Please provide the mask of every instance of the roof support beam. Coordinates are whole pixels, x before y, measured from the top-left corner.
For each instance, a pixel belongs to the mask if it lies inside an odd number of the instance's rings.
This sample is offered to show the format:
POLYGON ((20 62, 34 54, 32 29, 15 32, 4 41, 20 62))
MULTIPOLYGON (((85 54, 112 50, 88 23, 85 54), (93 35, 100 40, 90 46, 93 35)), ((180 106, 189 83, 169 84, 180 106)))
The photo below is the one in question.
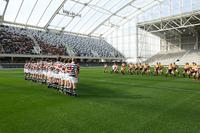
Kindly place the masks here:
POLYGON ((36 25, 38 26, 38 25, 46 12, 53 0, 51 0, 48 4, 41 16, 38 21, 36 25))
POLYGON ((161 29, 155 24, 152 25, 159 30, 161 29))
POLYGON ((64 5, 65 4, 67 0, 64 0, 54 13, 50 19, 44 27, 44 29, 48 29, 47 28, 49 25, 53 20, 58 13, 64 5))
POLYGON ((24 0, 22 0, 22 1, 19 8, 16 16, 14 20, 15 23, 18 16, 22 6, 24 2, 24 0))
POLYGON ((200 23, 196 24, 186 25, 185 26, 177 27, 170 28, 158 30, 149 31, 150 33, 154 33, 164 31, 173 30, 178 29, 191 27, 195 26, 199 26, 200 24, 200 23))
MULTIPOLYGON (((88 6, 94 10, 96 10, 96 11, 101 13, 110 15, 114 13, 109 10, 104 8, 97 5, 95 5, 89 4, 88 6), (105 11, 107 13, 102 12, 102 11, 105 11), (103 10, 101 11, 98 10, 99 9, 103 10), (99 8, 97 9, 94 8, 99 8)), ((116 14, 115 16, 122 18, 126 18, 123 16, 121 16, 116 14)))
MULTIPOLYGON (((66 17, 70 17, 71 18, 70 22, 71 21, 73 17, 67 16, 65 14, 61 14, 63 15, 63 18, 56 24, 56 28, 58 28, 60 24, 61 22, 62 24, 62 22, 66 17)), ((69 12, 70 11, 75 7, 77 3, 73 4, 74 5, 70 8, 69 12)), ((63 31, 64 27, 62 27, 61 32, 63 31)))
MULTIPOLYGON (((142 7, 140 8, 144 10, 142 11, 143 10, 138 10, 134 12, 127 16, 126 17, 127 19, 128 20, 123 23, 118 26, 121 26, 125 24, 133 19, 134 19, 134 17, 139 15, 149 9, 157 5, 158 4, 153 4, 157 1, 161 3, 163 1, 161 0, 155 0, 153 1, 148 3, 142 7)), ((102 36, 105 36, 105 33, 107 35, 113 33, 116 29, 111 30, 110 28, 108 31, 107 29, 107 31, 103 33, 102 32, 102 36), (110 31, 109 33, 106 32, 110 31)), ((120 24, 123 20, 120 22, 119 22, 120 24)))
POLYGON ((2 20, 4 20, 4 17, 8 6, 9 0, 4 0, 6 1, 6 5, 3 12, 2 16, 2 20))
POLYGON ((147 30, 142 27, 147 26, 155 24, 164 25, 161 29, 154 28, 149 30, 148 32, 155 33, 160 33, 158 32, 173 30, 180 34, 184 33, 180 29, 188 28, 187 29, 192 33, 196 32, 195 31, 195 27, 198 26, 200 26, 200 18, 199 11, 196 12, 192 12, 181 15, 173 16, 173 18, 167 17, 160 20, 159 19, 155 21, 156 20, 140 23, 139 23, 136 25, 142 29, 147 30))
MULTIPOLYGON (((149 21, 142 22, 138 23, 138 26, 146 24, 152 24, 150 23, 160 22, 161 20, 164 21, 169 21, 179 18, 179 19, 186 18, 190 17, 191 15, 195 16, 193 15, 199 15, 200 13, 199 9, 198 11, 193 11, 188 13, 184 13, 179 15, 166 17, 165 18, 161 18, 149 21)), ((183 25, 182 23, 181 25, 183 25)))
POLYGON ((112 17, 114 16, 119 12, 128 6, 136 0, 131 0, 131 1, 119 9, 111 15, 101 23, 92 30, 89 34, 90 35, 95 32, 98 28, 112 17))
MULTIPOLYGON (((168 25, 170 22, 171 21, 167 21, 167 23, 163 25, 162 29, 165 29, 168 25)), ((163 24, 163 23, 162 22, 162 24, 163 24)))
MULTIPOLYGON (((90 14, 91 9, 90 9, 81 17, 84 17, 88 15, 89 12, 90 14)), ((82 21, 77 21, 77 23, 70 29, 72 29, 82 21)), ((97 4, 102 0, 99 0, 95 3, 97 4)), ((66 29, 67 26, 69 25, 65 26, 66 29)), ((71 23, 71 22, 70 21, 70 23, 71 23)))
POLYGON ((174 21, 171 22, 173 23, 177 26, 181 26, 178 24, 174 21))
POLYGON ((74 0, 70 0, 72 1, 79 4, 87 6, 88 4, 89 3, 85 3, 78 1, 74 0))
POLYGON ((200 21, 200 18, 195 15, 193 17, 200 21))
POLYGON ((190 20, 193 16, 192 16, 188 19, 187 20, 183 25, 186 25, 190 20))
MULTIPOLYGON (((25 24, 13 22, 8 21, 4 21, 1 23, 11 25, 17 26, 15 25, 25 27, 25 24)), ((63 33, 75 35, 83 36, 88 37, 88 36, 87 34, 84 34, 72 32, 63 31, 63 33)), ((26 27, 29 28, 34 28, 40 30, 45 30, 43 27, 30 25, 27 24, 26 27)), ((50 31, 59 32, 61 31, 59 30, 53 29, 49 29, 50 31)), ((92 35, 94 36, 90 36, 89 37, 99 38, 99 36, 98 36, 92 35)))
MULTIPOLYGON (((20 26, 25 27, 25 24, 20 23, 16 22, 6 21, 5 20, 1 23, 3 23, 11 25, 16 25, 20 26)), ((40 30, 44 30, 43 27, 36 26, 30 25, 27 24, 26 27, 35 28, 40 30)))
MULTIPOLYGON (((98 25, 99 20, 101 23, 102 19, 100 19, 104 16, 102 15, 97 17, 99 18, 97 19, 93 22, 93 26, 94 25, 97 23, 98 25)), ((117 6, 120 2, 119 0, 118 2, 113 5, 113 6, 108 9, 109 10, 111 10, 117 6)), ((87 33, 89 32, 87 31, 91 29, 91 27, 88 27, 85 31, 87 33)), ((107 14, 103 13, 105 15, 109 15, 107 17, 115 13, 112 13, 114 12, 108 14, 106 13, 107 14)), ((108 0, 107 2, 104 4, 106 7, 107 3, 108 2, 109 4, 109 2, 108 0)), ((93 15, 95 16, 97 13, 97 12, 93 15)), ((117 16, 116 13, 115 16, 117 16)), ((101 6, 103 7, 105 6, 101 6)), ((98 12, 99 12, 99 11, 98 10, 98 12)), ((109 20, 108 19, 108 21, 109 21, 109 20)), ((80 30, 81 30, 81 29, 80 28, 80 30)))
MULTIPOLYGON (((78 13, 79 14, 87 7, 90 2, 92 2, 92 0, 91 0, 87 3, 78 3, 84 5, 78 13)), ((67 28, 70 23, 71 25, 71 23, 74 19, 74 17, 72 17, 72 19, 62 28, 61 32, 63 32, 66 28, 66 26, 67 28)), ((74 2, 75 2, 75 1, 74 0, 74 2)), ((78 20, 78 22, 79 22, 79 21, 78 20)), ((74 28, 74 27, 73 26, 73 28, 74 28)))
POLYGON ((26 22, 26 26, 30 18, 31 17, 34 10, 38 2, 38 0, 36 0, 35 4, 34 5, 28 18, 26 22))
POLYGON ((179 30, 178 29, 178 28, 173 26, 174 25, 169 24, 169 26, 171 26, 173 28, 175 28, 173 29, 180 33, 183 33, 179 30))

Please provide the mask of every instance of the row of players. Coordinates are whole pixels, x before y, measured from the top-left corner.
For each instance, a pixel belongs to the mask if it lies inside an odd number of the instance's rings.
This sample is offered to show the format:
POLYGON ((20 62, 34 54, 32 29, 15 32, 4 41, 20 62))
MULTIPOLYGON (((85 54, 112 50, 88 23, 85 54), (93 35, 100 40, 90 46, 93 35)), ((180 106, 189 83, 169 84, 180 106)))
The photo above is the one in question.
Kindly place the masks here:
MULTIPOLYGON (((164 71, 164 65, 163 65, 159 62, 154 65, 153 73, 155 76, 162 75, 168 76, 169 75, 174 75, 172 76, 180 75, 180 71, 179 66, 175 63, 170 63, 166 69, 167 69, 165 74, 164 71)), ((140 64, 134 64, 130 63, 132 64, 128 64, 128 70, 127 72, 130 74, 145 74, 150 75, 150 74, 152 71, 150 65, 146 63, 144 64, 138 63, 140 64)), ((200 68, 194 61, 191 65, 188 63, 185 64, 183 69, 182 73, 184 77, 188 76, 190 78, 192 77, 196 79, 200 79, 200 68)), ((119 73, 119 68, 118 64, 114 63, 112 66, 111 74, 112 73, 119 73)), ((126 73, 126 64, 124 63, 121 64, 120 72, 124 75, 126 73)), ((104 73, 108 72, 108 65, 106 64, 104 64, 104 73)))
POLYGON ((25 80, 31 80, 35 82, 38 82, 49 85, 48 86, 48 88, 55 88, 59 90, 61 92, 65 94, 74 95, 72 96, 77 96, 76 89, 77 91, 78 76, 80 68, 79 64, 78 64, 73 60, 69 60, 71 59, 60 62, 62 61, 55 61, 57 62, 51 61, 33 61, 27 62, 24 66, 25 80))

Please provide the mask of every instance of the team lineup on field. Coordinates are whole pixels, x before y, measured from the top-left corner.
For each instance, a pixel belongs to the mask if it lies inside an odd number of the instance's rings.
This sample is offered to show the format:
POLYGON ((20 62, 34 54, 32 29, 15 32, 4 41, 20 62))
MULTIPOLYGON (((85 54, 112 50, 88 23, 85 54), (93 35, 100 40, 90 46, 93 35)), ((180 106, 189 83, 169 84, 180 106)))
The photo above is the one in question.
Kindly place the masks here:
POLYGON ((25 76, 25 80, 31 80, 35 82, 39 82, 42 83, 47 84, 48 88, 55 88, 59 90, 61 92, 65 94, 67 94, 75 96, 78 94, 76 92, 77 88, 76 88, 78 81, 78 76, 80 68, 79 64, 75 64, 77 63, 73 60, 69 59, 62 62, 59 60, 55 62, 55 61, 31 61, 25 64, 24 69, 25 76))
MULTIPOLYGON (((48 88, 54 88, 58 89, 61 93, 77 96, 76 89, 77 91, 78 76, 80 69, 80 65, 73 60, 68 59, 70 60, 58 61, 34 61, 34 60, 27 62, 24 66, 25 79, 27 80, 31 80, 34 82, 39 82, 45 84, 47 84, 48 88)), ((185 64, 182 70, 180 70, 179 66, 175 63, 170 63, 168 67, 164 67, 160 62, 155 64, 153 69, 151 69, 151 67, 148 63, 142 64, 143 63, 135 64, 131 64, 133 63, 128 64, 128 70, 126 64, 127 63, 122 63, 121 66, 120 71, 117 63, 113 64, 110 72, 112 73, 119 73, 119 72, 123 75, 128 74, 133 75, 131 74, 142 75, 152 75, 156 76, 160 75, 169 76, 181 76, 186 77, 193 78, 197 80, 200 80, 200 69, 196 63, 194 61, 191 66, 188 62, 185 64)), ((109 72, 109 66, 106 64, 104 64, 104 73, 105 73, 109 72)))
MULTIPOLYGON (((120 69, 117 63, 114 63, 111 68, 111 73, 119 73, 119 72, 123 75, 127 73, 133 75, 131 74, 152 75, 156 76, 161 75, 163 75, 167 77, 168 76, 181 76, 186 77, 193 78, 197 80, 200 80, 200 67, 194 62, 190 65, 189 63, 185 63, 183 69, 179 68, 179 66, 175 63, 171 63, 167 66, 165 67, 159 62, 154 65, 153 69, 150 68, 152 67, 148 64, 147 63, 143 64, 142 63, 136 64, 131 64, 133 63, 128 64, 128 68, 127 70, 126 66, 127 68, 126 63, 122 63, 120 69)), ((104 64, 104 73, 110 72, 109 71, 109 66, 106 64, 104 64)))

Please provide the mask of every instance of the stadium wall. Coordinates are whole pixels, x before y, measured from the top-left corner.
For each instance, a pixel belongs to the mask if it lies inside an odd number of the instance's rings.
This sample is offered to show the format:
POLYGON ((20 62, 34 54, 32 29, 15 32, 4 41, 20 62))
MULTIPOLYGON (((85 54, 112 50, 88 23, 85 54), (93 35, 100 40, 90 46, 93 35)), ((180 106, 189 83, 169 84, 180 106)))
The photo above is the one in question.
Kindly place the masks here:
POLYGON ((200 48, 200 44, 199 39, 200 37, 198 33, 192 33, 188 34, 185 34, 170 38, 162 39, 161 44, 160 51, 172 51, 189 50, 198 50, 200 48))

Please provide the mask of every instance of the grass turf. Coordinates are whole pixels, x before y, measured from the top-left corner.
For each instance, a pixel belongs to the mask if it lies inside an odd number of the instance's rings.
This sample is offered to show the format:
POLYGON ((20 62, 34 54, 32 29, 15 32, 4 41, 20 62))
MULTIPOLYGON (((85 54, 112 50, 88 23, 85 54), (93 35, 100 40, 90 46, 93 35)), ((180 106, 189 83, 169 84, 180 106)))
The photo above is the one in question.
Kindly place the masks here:
POLYGON ((22 70, 4 70, 0 71, 0 133, 55 133, 81 133, 85 132, 94 133, 112 133, 110 132, 119 133, 187 133, 196 133, 200 132, 200 83, 189 79, 169 77, 168 78, 162 77, 127 75, 123 76, 119 74, 104 74, 100 68, 82 68, 80 75, 79 92, 79 97, 72 97, 63 95, 52 89, 48 89, 45 85, 38 84, 23 80, 23 75, 22 70))

